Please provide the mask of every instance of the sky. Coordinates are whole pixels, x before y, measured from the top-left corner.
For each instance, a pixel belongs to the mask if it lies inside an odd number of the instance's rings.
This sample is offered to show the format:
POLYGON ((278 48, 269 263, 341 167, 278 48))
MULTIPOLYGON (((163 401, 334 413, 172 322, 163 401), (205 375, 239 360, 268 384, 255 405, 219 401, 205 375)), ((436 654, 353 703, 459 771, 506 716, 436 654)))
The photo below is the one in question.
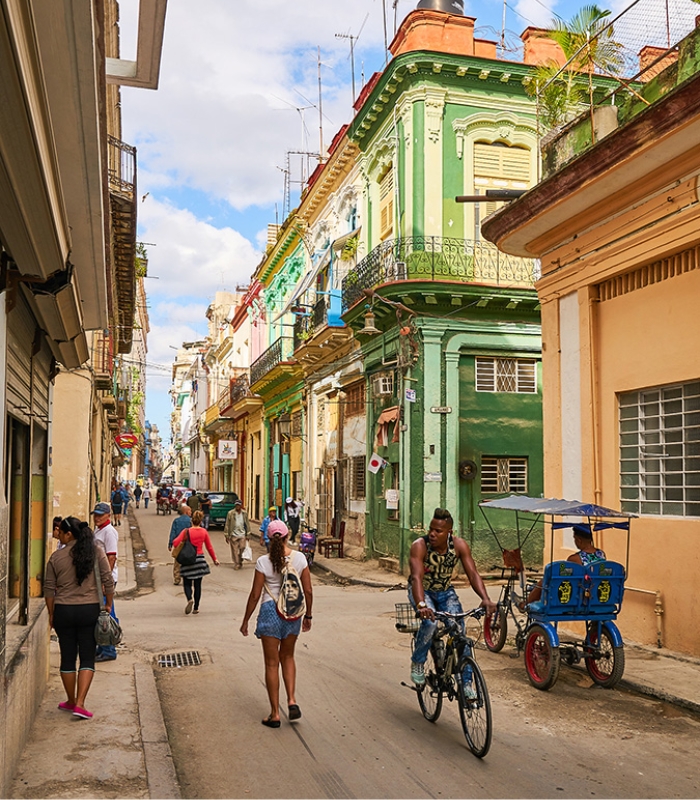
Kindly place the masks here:
MULTIPOLYGON (((147 363, 147 418, 158 425, 163 441, 168 442, 171 402, 168 394, 174 352, 183 342, 204 338, 207 328, 205 313, 217 290, 233 290, 247 284, 263 253, 267 225, 284 219, 284 174, 288 150, 319 151, 318 47, 321 55, 323 136, 326 147, 341 126, 351 120, 352 104, 350 47, 347 35, 355 35, 355 87, 385 65, 383 8, 387 10, 388 41, 394 33, 394 0, 168 0, 159 89, 155 91, 122 87, 123 139, 138 149, 138 240, 145 243, 150 263, 146 283, 150 323, 147 363)), ((512 41, 529 25, 546 27, 555 13, 569 20, 584 3, 571 0, 506 0, 506 39, 512 41)), ((504 6, 502 0, 465 0, 465 14, 476 18, 476 35, 482 38, 499 39, 504 6)), ((121 0, 122 58, 134 59, 138 0, 121 0)), ((417 0, 398 0, 396 14, 398 24, 417 4, 417 0)), ((294 181, 301 177, 298 159, 292 161, 294 181)), ((627 4, 619 2, 599 5, 617 10, 627 4)))

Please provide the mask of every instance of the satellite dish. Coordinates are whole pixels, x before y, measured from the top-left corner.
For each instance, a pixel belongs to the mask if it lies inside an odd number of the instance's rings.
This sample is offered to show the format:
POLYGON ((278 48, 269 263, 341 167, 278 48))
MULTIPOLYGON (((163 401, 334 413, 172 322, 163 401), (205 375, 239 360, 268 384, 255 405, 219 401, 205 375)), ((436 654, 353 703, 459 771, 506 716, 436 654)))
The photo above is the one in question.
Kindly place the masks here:
POLYGON ((417 7, 419 9, 431 9, 455 15, 464 15, 464 0, 420 0, 417 7))
POLYGON ((459 462, 459 476, 466 481, 472 481, 475 479, 478 470, 477 465, 473 460, 466 459, 459 462))

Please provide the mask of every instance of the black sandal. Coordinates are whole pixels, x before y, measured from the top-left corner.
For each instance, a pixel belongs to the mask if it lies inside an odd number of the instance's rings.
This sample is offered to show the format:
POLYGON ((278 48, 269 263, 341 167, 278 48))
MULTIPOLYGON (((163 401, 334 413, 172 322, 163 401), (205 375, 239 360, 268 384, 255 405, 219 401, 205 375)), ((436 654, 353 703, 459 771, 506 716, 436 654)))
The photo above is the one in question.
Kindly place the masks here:
POLYGON ((301 710, 297 704, 292 704, 288 706, 288 716, 290 721, 299 720, 302 716, 301 710))
POLYGON ((262 720, 261 723, 266 726, 272 728, 279 728, 281 724, 281 720, 274 720, 269 717, 262 720))

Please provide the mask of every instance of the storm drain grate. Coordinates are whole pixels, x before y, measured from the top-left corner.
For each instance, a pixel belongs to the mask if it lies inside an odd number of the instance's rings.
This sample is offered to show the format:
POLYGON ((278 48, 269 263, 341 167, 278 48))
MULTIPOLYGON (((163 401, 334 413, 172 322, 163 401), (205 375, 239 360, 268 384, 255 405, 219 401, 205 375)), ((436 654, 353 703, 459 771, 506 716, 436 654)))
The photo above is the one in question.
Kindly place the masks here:
POLYGON ((174 667, 197 666, 202 664, 198 651, 186 651, 186 652, 167 654, 162 654, 157 657, 158 666, 163 667, 174 667))

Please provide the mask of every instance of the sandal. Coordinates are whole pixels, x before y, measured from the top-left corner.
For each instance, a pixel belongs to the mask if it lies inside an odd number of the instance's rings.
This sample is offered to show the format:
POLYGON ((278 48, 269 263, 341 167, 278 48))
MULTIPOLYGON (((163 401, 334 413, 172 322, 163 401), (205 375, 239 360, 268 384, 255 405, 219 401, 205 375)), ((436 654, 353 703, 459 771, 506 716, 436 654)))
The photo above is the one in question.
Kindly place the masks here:
POLYGON ((297 704, 290 704, 288 707, 288 716, 290 721, 299 720, 302 716, 301 710, 297 704))
POLYGON ((274 720, 269 717, 262 720, 261 723, 266 726, 272 728, 279 728, 281 724, 281 720, 274 720))

